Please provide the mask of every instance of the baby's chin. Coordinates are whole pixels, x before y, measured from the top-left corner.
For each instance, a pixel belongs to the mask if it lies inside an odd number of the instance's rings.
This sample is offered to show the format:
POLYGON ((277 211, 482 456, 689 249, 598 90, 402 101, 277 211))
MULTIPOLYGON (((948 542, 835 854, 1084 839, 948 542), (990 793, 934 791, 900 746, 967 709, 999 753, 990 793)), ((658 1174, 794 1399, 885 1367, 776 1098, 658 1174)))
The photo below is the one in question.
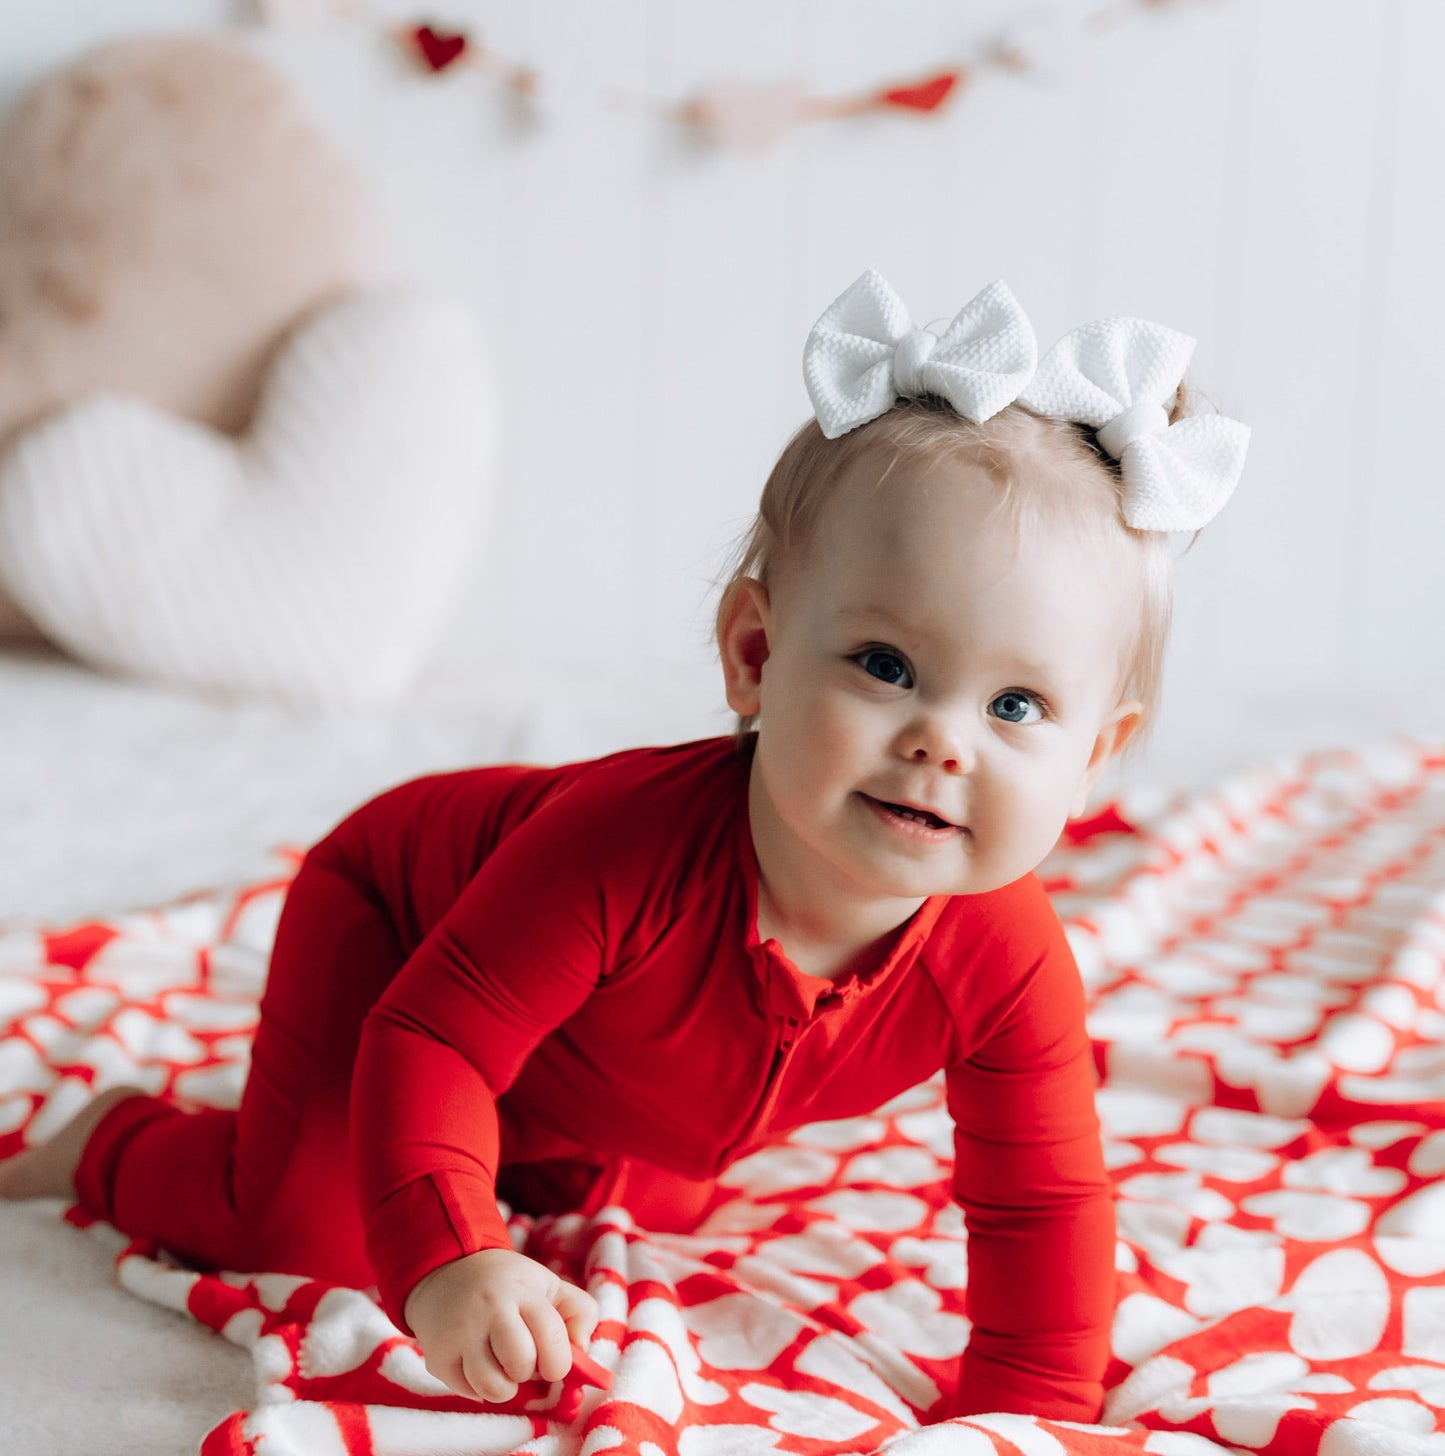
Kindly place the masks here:
POLYGON ((903 897, 919 897, 967 895, 981 895, 1003 888, 1031 872, 1037 865, 1020 859, 1017 863, 1003 862, 989 862, 980 855, 971 858, 953 874, 898 875, 898 887, 888 892, 903 897))
POLYGON ((988 889, 997 887, 966 867, 945 873, 923 867, 910 871, 906 869, 893 873, 875 876, 870 887, 880 897, 899 899, 924 899, 937 896, 984 893, 988 889))

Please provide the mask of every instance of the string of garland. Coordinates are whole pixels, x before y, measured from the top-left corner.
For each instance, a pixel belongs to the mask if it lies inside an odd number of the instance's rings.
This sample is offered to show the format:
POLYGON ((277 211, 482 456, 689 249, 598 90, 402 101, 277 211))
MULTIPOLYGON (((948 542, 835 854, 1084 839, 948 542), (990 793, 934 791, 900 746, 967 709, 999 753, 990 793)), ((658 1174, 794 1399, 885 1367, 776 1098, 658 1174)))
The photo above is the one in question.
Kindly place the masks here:
MULTIPOLYGON (((1057 79, 1060 61, 1085 38, 1111 30, 1139 12, 1204 3, 1219 4, 1222 0, 1111 0, 1078 18, 1035 18, 1013 27, 974 57, 916 79, 892 81, 839 97, 814 95, 800 81, 712 83, 675 102, 613 92, 599 102, 604 108, 646 114, 690 128, 702 140, 716 146, 766 146, 797 127, 814 122, 890 111, 935 114, 957 101, 984 72, 995 71, 1019 77, 1057 79)), ((545 110, 548 96, 556 97, 536 68, 503 58, 467 29, 440 28, 429 21, 396 22, 373 13, 364 0, 250 0, 254 14, 266 25, 291 25, 334 15, 362 24, 390 39, 420 72, 435 76, 448 71, 471 70, 489 75, 526 102, 545 110)))

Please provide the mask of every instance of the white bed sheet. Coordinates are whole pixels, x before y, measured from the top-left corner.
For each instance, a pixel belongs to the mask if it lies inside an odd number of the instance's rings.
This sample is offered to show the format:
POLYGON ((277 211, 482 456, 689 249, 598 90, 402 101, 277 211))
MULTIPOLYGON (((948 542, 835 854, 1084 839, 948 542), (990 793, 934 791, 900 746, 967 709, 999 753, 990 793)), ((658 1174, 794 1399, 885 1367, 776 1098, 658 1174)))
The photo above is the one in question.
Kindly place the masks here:
POLYGON ((279 843, 309 843, 371 794, 419 773, 482 763, 568 761, 643 743, 676 741, 729 731, 726 711, 698 711, 693 700, 655 694, 621 705, 598 684, 563 681, 514 684, 469 704, 453 683, 444 692, 424 685, 412 700, 390 711, 306 714, 260 703, 227 703, 100 675, 45 649, 0 650, 0 919, 54 921, 153 905, 247 875, 279 843))

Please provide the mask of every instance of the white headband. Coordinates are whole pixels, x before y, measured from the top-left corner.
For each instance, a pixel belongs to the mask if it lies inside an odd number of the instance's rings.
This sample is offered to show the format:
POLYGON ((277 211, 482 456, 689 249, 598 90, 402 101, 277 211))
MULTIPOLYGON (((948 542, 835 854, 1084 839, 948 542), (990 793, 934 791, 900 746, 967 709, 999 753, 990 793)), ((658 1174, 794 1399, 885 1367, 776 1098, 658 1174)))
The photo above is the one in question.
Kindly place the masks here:
POLYGON ((1242 470, 1251 430, 1241 422, 1218 415, 1191 416, 1170 425, 1164 405, 1175 394, 1195 345, 1191 337, 1142 319, 1116 318, 1089 322, 1066 335, 1039 361, 1033 327, 1003 281, 992 282, 959 311, 942 336, 915 327, 897 293, 874 269, 868 269, 827 309, 810 331, 803 355, 804 380, 825 437, 836 438, 886 412, 900 395, 941 394, 961 416, 980 424, 1015 400, 1039 413, 1092 426, 1101 447, 1121 464, 1123 519, 1136 530, 1197 530, 1213 517, 1230 497, 1242 470))

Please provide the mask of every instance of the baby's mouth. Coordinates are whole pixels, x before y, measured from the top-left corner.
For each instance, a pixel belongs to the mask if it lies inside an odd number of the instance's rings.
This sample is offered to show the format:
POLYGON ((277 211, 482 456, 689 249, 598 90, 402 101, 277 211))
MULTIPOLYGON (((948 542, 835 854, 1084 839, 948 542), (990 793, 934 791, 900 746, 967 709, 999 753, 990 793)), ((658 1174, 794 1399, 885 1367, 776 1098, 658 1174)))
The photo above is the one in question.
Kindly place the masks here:
POLYGON ((871 799, 874 803, 898 817, 919 823, 933 829, 954 828, 958 827, 930 811, 917 809, 907 805, 886 801, 871 799))

